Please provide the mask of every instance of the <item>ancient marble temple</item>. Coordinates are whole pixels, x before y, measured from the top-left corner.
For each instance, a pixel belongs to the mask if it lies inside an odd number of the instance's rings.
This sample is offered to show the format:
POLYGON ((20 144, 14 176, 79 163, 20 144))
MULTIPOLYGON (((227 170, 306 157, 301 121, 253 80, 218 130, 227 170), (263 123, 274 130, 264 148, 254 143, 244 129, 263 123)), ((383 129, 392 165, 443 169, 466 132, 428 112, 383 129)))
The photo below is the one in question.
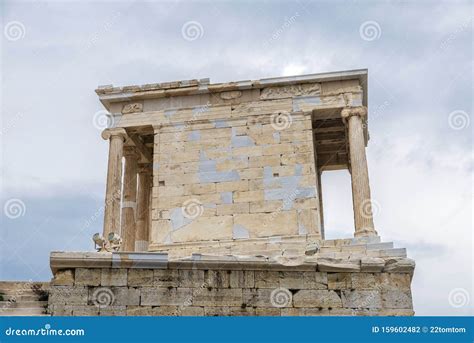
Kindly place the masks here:
POLYGON ((383 229, 374 226, 366 151, 368 141, 367 70, 348 71, 212 84, 208 79, 190 80, 122 87, 102 86, 95 91, 110 115, 109 126, 101 135, 109 145, 103 231, 93 237, 99 252, 51 252, 51 266, 54 276, 50 290, 49 311, 54 315, 292 315, 412 315, 411 281, 415 262, 407 257, 405 249, 394 248, 392 242, 382 242, 379 235, 383 229), (326 240, 323 209, 321 179, 322 172, 347 169, 351 176, 354 220, 353 237, 326 240))

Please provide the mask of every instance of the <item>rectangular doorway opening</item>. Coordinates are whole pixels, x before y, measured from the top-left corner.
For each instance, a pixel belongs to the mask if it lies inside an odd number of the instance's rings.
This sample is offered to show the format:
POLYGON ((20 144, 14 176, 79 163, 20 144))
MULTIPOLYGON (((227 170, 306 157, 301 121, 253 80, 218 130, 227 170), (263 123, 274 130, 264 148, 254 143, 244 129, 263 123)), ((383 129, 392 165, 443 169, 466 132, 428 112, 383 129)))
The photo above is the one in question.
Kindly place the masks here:
POLYGON ((354 232, 354 223, 351 182, 351 177, 348 170, 339 170, 335 171, 324 171, 321 175, 321 182, 324 223, 325 239, 337 239, 343 237, 352 237, 354 232))

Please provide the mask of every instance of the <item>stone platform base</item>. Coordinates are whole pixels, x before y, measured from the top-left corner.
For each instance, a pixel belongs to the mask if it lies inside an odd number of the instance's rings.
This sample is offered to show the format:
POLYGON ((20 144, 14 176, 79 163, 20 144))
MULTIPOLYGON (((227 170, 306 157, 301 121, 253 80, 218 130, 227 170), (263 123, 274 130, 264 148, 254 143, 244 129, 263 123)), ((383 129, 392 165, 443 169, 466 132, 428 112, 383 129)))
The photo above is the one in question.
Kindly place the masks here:
POLYGON ((317 253, 309 256, 299 254, 293 255, 284 251, 276 257, 273 251, 271 256, 218 256, 195 254, 186 258, 172 259, 165 253, 96 253, 52 252, 51 265, 54 277, 51 283, 48 310, 53 315, 145 315, 168 316, 241 316, 387 315, 414 315, 410 288, 415 262, 407 258, 404 249, 393 249, 392 243, 368 242, 350 240, 323 241, 317 253))

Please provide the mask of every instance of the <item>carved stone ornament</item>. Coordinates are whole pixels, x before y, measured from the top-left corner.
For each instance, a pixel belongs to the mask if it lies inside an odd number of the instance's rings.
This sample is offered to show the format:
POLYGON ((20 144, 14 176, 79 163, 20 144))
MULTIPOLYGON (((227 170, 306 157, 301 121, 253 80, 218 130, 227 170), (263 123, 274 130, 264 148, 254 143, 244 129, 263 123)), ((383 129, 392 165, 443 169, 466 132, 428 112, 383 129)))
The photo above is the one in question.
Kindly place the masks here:
POLYGON ((261 92, 260 99, 274 99, 306 95, 320 95, 320 83, 313 83, 311 84, 303 84, 295 85, 279 86, 263 88, 261 92))
POLYGON ((123 106, 122 113, 125 114, 131 113, 142 112, 143 110, 143 104, 141 103, 130 103, 123 106))
POLYGON ((242 92, 237 90, 235 91, 229 91, 220 93, 220 97, 225 100, 227 100, 239 98, 242 96, 242 92))

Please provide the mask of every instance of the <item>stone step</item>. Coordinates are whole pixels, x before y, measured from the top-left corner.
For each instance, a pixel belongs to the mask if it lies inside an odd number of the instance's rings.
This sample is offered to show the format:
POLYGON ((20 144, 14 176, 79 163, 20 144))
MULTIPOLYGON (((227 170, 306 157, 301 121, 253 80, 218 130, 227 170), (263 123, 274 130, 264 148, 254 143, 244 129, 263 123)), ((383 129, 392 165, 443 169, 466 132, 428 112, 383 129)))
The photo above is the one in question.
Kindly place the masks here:
POLYGON ((0 301, 3 300, 5 301, 10 300, 19 301, 24 300, 28 301, 41 300, 46 300, 48 296, 48 291, 43 290, 34 292, 35 291, 24 291, 20 290, 16 291, 12 290, 4 291, 0 290, 0 301))
POLYGON ((47 288, 49 287, 49 282, 39 282, 19 281, 0 281, 0 290, 4 290, 23 289, 31 289, 32 287, 47 288))
POLYGON ((381 241, 381 237, 377 236, 373 237, 362 237, 356 238, 338 239, 324 240, 320 242, 322 247, 341 246, 351 245, 368 244, 380 243, 381 241))
POLYGON ((0 294, 7 295, 38 295, 42 293, 42 291, 40 290, 24 289, 18 288, 20 289, 0 289, 0 294))
POLYGON ((32 316, 47 315, 46 310, 47 309, 41 308, 6 308, 0 310, 0 316, 32 316))
POLYGON ((32 294, 2 294, 0 299, 4 298, 3 299, 3 301, 14 301, 18 302, 27 301, 39 301, 45 298, 45 296, 44 295, 32 294))
POLYGON ((48 305, 48 301, 22 301, 18 302, 0 301, 0 309, 13 308, 17 309, 24 308, 44 308, 48 305))

